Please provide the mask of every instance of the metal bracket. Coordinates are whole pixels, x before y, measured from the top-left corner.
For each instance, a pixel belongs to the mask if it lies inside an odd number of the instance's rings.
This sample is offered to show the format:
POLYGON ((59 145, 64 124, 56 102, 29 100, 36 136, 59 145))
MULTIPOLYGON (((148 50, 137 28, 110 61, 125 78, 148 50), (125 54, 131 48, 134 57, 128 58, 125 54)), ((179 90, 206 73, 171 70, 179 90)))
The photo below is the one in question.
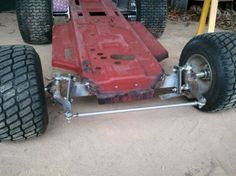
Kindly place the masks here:
POLYGON ((184 70, 187 74, 191 74, 192 67, 187 65, 186 65, 182 67, 180 66, 174 66, 173 72, 177 74, 177 81, 178 83, 176 88, 178 89, 176 90, 178 94, 182 94, 184 90, 185 91, 190 90, 190 88, 188 84, 187 83, 183 83, 183 74, 184 70))
POLYGON ((73 116, 72 107, 71 90, 73 85, 73 83, 75 80, 73 76, 72 75, 68 75, 68 77, 64 77, 59 74, 61 73, 55 73, 53 79, 53 87, 51 87, 50 91, 53 95, 53 97, 57 102, 63 106, 64 110, 64 114, 66 119, 70 121, 73 116), (66 80, 68 82, 67 87, 67 93, 66 97, 63 97, 61 94, 61 82, 62 80, 66 80))
POLYGON ((186 65, 182 66, 175 66, 171 75, 166 77, 164 84, 162 88, 175 87, 171 90, 174 92, 167 94, 161 95, 160 98, 163 99, 167 99, 180 96, 185 96, 193 98, 195 98, 200 102, 199 107, 200 108, 202 108, 206 103, 206 99, 201 95, 195 91, 193 91, 191 86, 189 82, 184 82, 183 78, 185 78, 190 82, 195 79, 195 77, 201 78, 205 78, 206 77, 208 73, 205 71, 203 71, 199 73, 194 74, 190 65, 186 65))
POLYGON ((181 94, 188 97, 195 98, 204 105, 199 105, 199 108, 201 108, 206 104, 206 100, 202 95, 195 91, 193 89, 191 85, 191 81, 192 81, 197 77, 202 77, 204 78, 208 73, 203 72, 197 73, 193 73, 192 68, 190 65, 184 65, 183 67, 177 66, 176 65, 174 70, 177 74, 178 76, 178 84, 177 88, 178 94, 181 94), (183 78, 184 76, 187 81, 183 82, 183 78))
POLYGON ((59 12, 53 12, 53 16, 60 16, 58 17, 62 16, 66 16, 68 19, 69 21, 71 18, 71 13, 70 15, 71 11, 70 13, 70 7, 68 7, 67 11, 59 12))
POLYGON ((160 88, 172 88, 172 92, 160 96, 161 99, 164 100, 176 97, 182 96, 184 91, 188 91, 190 89, 188 85, 183 83, 183 73, 184 71, 191 72, 191 70, 192 68, 188 66, 180 67, 182 66, 174 66, 173 72, 168 76, 166 76, 163 86, 160 88))
POLYGON ((67 75, 69 76, 60 76, 62 75, 58 72, 56 72, 53 77, 53 81, 44 89, 46 90, 50 93, 51 93, 55 101, 62 105, 64 109, 64 114, 65 118, 69 121, 73 118, 72 104, 73 100, 72 97, 85 96, 86 96, 90 95, 88 91, 85 86, 89 85, 87 84, 83 84, 79 82, 76 82, 76 78, 73 75, 69 74, 67 75), (61 83, 62 81, 66 81, 67 83, 67 90, 66 97, 63 97, 61 93, 61 83))

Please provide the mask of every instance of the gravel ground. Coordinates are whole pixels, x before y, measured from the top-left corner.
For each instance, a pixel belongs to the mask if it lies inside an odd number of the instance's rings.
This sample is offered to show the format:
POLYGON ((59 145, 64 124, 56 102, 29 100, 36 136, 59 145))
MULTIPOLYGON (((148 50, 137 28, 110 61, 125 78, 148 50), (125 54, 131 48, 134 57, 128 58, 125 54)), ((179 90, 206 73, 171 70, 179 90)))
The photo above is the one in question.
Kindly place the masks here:
MULTIPOLYGON (((27 141, 15 143, 0 143, 0 176, 7 176, 108 176, 227 176, 236 176, 236 110, 234 109, 226 112, 209 114, 200 112, 191 107, 132 113, 111 115, 79 119, 74 119, 69 125, 63 117, 61 108, 57 105, 53 105, 48 98, 49 116, 50 116, 48 129, 45 135, 27 141)), ((165 70, 170 71, 174 64, 178 64, 178 59, 182 49, 189 39, 193 37, 197 27, 197 23, 187 23, 189 24, 169 22, 166 32, 160 40, 170 53, 170 58, 162 63, 165 70)), ((0 44, 21 44, 23 43, 18 30, 14 13, 0 13, 0 44)), ((127 104, 119 104, 102 106, 98 105, 95 98, 84 98, 76 101, 75 106, 84 112, 89 111, 116 108, 120 108, 145 105, 163 104, 183 101, 182 99, 178 99, 165 102, 155 99, 127 104)), ((49 63, 51 62, 51 45, 35 46, 41 57, 44 73, 44 77, 50 77, 52 69, 49 63)))

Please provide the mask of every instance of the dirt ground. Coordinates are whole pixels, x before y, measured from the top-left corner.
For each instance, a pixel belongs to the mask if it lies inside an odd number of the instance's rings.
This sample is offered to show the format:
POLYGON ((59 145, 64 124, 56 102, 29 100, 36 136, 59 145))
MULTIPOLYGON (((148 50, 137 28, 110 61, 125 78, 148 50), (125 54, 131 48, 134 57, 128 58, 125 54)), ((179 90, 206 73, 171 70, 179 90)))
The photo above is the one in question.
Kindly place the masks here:
MULTIPOLYGON (((86 118, 74 119, 69 125, 63 117, 60 105, 53 105, 48 98, 49 116, 49 125, 46 134, 38 138, 22 142, 14 143, 0 143, 0 176, 236 176, 236 110, 234 109, 226 112, 209 114, 200 112, 192 107, 160 110, 132 113, 120 114, 86 118)), ((178 63, 178 59, 182 49, 189 39, 194 36, 197 26, 195 23, 189 25, 181 24, 175 24, 169 22, 165 33, 160 40, 170 53, 170 58, 162 63, 164 68, 170 72, 173 65, 178 63)), ((136 106, 160 104, 164 104, 185 101, 182 99, 171 100, 166 102, 155 99, 127 104, 119 104, 102 106, 98 105, 95 98, 83 98, 76 101, 75 105, 81 112, 86 112, 104 109, 112 109, 136 106)), ((18 30, 14 13, 0 13, 0 45, 13 44, 21 44, 23 43, 18 30)), ((50 77, 52 69, 50 65, 51 59, 51 45, 44 46, 34 46, 41 57, 44 73, 44 77, 50 77)))

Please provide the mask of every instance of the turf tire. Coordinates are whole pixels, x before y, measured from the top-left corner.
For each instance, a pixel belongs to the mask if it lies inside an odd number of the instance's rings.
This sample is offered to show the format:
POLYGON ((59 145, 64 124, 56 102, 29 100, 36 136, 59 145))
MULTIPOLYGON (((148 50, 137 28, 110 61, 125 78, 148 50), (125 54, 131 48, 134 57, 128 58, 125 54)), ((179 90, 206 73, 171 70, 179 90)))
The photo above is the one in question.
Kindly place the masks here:
POLYGON ((168 10, 167 5, 167 0, 136 0, 137 12, 137 21, 141 21, 155 37, 160 38, 163 33, 166 27, 167 15, 168 10))
POLYGON ((52 4, 51 0, 16 0, 16 11, 18 24, 21 35, 23 39, 26 43, 35 44, 44 44, 51 43, 52 39, 52 27, 53 23, 52 14, 52 4))
POLYGON ((27 139, 34 136, 38 136, 44 133, 46 129, 48 122, 47 106, 46 105, 44 90, 43 78, 40 60, 38 55, 32 47, 28 46, 18 45, 12 46, 0 46, 0 141, 11 140, 20 140, 27 139))
POLYGON ((206 105, 199 110, 206 112, 215 112, 223 110, 227 110, 233 107, 235 107, 236 103, 236 33, 221 32, 217 33, 204 34, 196 37, 191 40, 185 47, 182 52, 180 60, 180 65, 183 66, 188 60, 191 56, 195 54, 199 54, 205 57, 210 65, 212 72, 212 82, 210 87, 208 91, 203 95, 207 100, 206 105))

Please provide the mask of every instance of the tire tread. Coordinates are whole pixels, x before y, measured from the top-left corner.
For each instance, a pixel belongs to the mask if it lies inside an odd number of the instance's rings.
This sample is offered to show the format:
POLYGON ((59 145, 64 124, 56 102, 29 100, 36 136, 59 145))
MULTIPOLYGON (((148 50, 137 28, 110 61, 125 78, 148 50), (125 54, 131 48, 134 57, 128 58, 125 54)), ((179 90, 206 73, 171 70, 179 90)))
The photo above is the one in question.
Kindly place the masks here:
POLYGON ((224 80, 223 81, 221 80, 220 90, 218 94, 218 98, 216 102, 210 106, 206 105, 205 109, 203 106, 203 111, 214 112, 231 109, 232 108, 236 106, 236 51, 236 35, 235 33, 225 32, 216 32, 218 33, 213 33, 205 34, 198 36, 194 38, 188 43, 183 51, 180 61, 180 65, 184 64, 183 58, 183 53, 187 51, 192 44, 193 46, 195 42, 198 41, 206 42, 209 46, 215 47, 215 52, 219 53, 219 59, 215 61, 219 63, 221 69, 221 73, 224 80))
POLYGON ((44 93, 43 79, 41 66, 38 54, 36 52, 32 47, 28 46, 20 45, 15 46, 0 46, 0 65, 6 62, 5 57, 2 53, 7 53, 9 63, 13 63, 7 67, 9 69, 4 69, 0 71, 0 74, 4 72, 3 76, 0 76, 0 141, 11 140, 19 140, 26 139, 33 136, 38 136, 43 133, 46 129, 48 121, 48 118, 44 93), (31 97, 30 91, 32 87, 35 89, 31 97), (33 67, 34 69, 27 70, 29 66, 33 67), (28 76, 32 74, 38 75, 34 77, 28 76), (32 97, 37 95, 39 99, 35 99, 32 97), (33 86, 29 85, 33 82, 33 86), (40 111, 41 113, 36 112, 40 111))
POLYGON ((167 15, 168 9, 167 4, 167 0, 139 0, 140 2, 139 6, 141 7, 140 10, 138 17, 138 20, 142 22, 155 37, 160 38, 163 33, 165 29, 167 20, 167 15))
MULTIPOLYGON (((21 33, 21 35, 24 41, 31 44, 44 44, 51 43, 52 37, 52 26, 53 22, 52 15, 52 4, 51 0, 16 0, 16 9, 18 25, 21 33)), ((16 51, 15 55, 23 55, 17 52, 16 51)))

